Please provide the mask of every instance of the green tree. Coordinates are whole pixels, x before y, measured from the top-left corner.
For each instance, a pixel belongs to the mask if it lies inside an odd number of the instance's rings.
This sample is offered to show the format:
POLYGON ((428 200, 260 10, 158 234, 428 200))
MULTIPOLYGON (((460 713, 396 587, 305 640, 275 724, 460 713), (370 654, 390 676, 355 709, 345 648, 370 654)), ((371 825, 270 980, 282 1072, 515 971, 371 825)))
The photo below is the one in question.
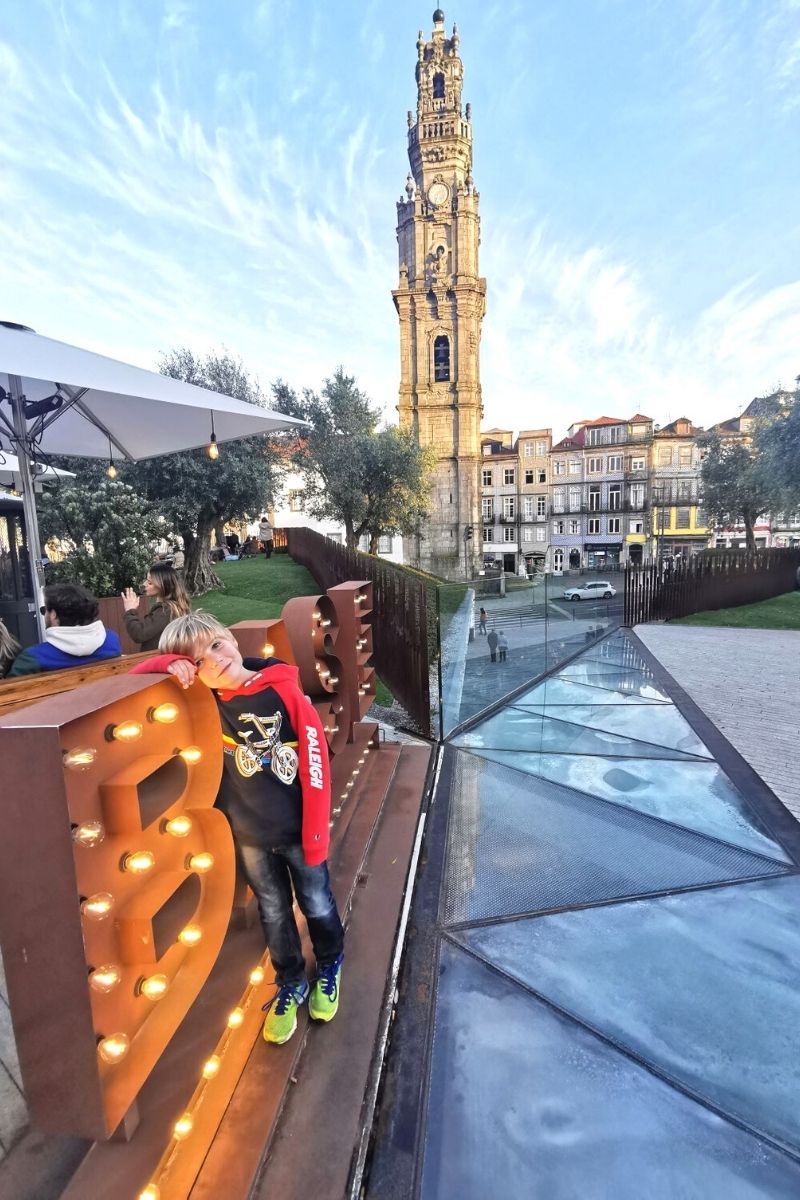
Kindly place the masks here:
MULTIPOLYGON (((157 508, 183 539, 185 554, 185 578, 190 593, 199 594, 223 585, 212 569, 210 554, 212 533, 227 521, 245 519, 271 505, 281 466, 280 436, 255 436, 222 444, 217 460, 210 460, 202 449, 182 452, 123 467, 125 475, 157 508)), ((264 407, 266 398, 257 381, 250 377, 244 366, 227 352, 199 357, 183 347, 163 357, 159 368, 163 374, 264 407)))
MULTIPOLYGON (((380 411, 358 387, 356 381, 339 366, 318 394, 307 389, 298 403, 298 413, 310 423, 298 445, 293 460, 304 476, 303 501, 308 513, 318 519, 332 519, 344 524, 346 544, 353 549, 366 532, 374 549, 381 534, 411 533, 425 512, 430 455, 417 446, 411 434, 391 426, 380 429, 380 411)), ((292 395, 282 401, 291 405, 292 395)), ((274 391, 276 404, 281 396, 274 391)))
POLYGON ((357 538, 364 532, 370 536, 370 553, 377 553, 378 540, 382 535, 411 534, 417 530, 421 521, 427 514, 429 478, 434 461, 434 453, 432 447, 420 448, 410 430, 402 430, 395 426, 387 426, 372 437, 367 444, 364 468, 364 494, 366 501, 366 509, 357 538))
POLYGON ((701 486, 703 502, 711 524, 724 527, 741 523, 745 526, 747 551, 755 551, 754 524, 769 510, 772 490, 765 477, 764 466, 758 451, 753 445, 740 439, 721 439, 717 433, 709 432, 699 442, 706 450, 701 469, 701 486))
POLYGON ((769 480, 774 494, 775 510, 790 513, 800 509, 800 375, 796 380, 796 388, 793 393, 778 390, 767 398, 767 409, 765 417, 759 424, 754 439, 763 467, 764 476, 769 480))
POLYGON ((154 508, 125 483, 106 479, 102 469, 83 460, 84 472, 78 477, 42 494, 37 504, 42 535, 46 541, 57 537, 66 553, 65 559, 47 567, 47 582, 65 581, 79 582, 99 596, 115 595, 127 586, 137 586, 145 576, 152 561, 154 542, 159 538, 161 526, 154 508))

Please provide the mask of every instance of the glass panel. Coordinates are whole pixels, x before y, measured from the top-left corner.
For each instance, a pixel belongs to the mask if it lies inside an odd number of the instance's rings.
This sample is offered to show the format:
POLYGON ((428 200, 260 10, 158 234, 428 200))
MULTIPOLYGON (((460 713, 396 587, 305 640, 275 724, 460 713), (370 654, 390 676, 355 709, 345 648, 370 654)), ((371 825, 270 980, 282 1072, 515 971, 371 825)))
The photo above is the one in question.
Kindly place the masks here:
POLYGON ((546 706, 559 705, 631 705, 670 703, 667 696, 650 685, 643 685, 638 691, 631 693, 621 692, 598 685, 588 685, 560 676, 555 676, 514 698, 514 706, 533 708, 538 711, 546 706))
POLYGON ((711 759, 712 755, 674 706, 649 704, 593 705, 569 707, 561 705, 545 708, 545 715, 569 721, 582 726, 624 735, 639 741, 641 757, 647 757, 650 744, 675 749, 687 755, 711 759))
POLYGON ((586 661, 582 659, 565 667, 558 677, 584 683, 588 686, 616 691, 631 696, 671 703, 670 697, 655 681, 653 676, 648 672, 623 668, 614 668, 612 665, 586 661))
MULTIPOLYGON (((620 624, 623 606, 622 587, 611 600, 593 598, 574 606, 563 603, 564 578, 543 574, 549 521, 519 517, 525 506, 503 494, 495 471, 493 484, 483 485, 482 506, 486 518, 461 545, 465 574, 474 562, 476 546, 484 553, 483 574, 463 585, 440 585, 439 597, 441 652, 442 729, 446 737, 453 728, 583 650, 599 650, 601 637, 620 624), (503 518, 505 499, 515 501, 514 517, 503 518)), ((624 638, 613 643, 620 663, 626 661, 628 641, 624 638)), ((577 568, 568 582, 596 582, 597 576, 581 574, 577 568)), ((569 552, 559 560, 565 570, 570 562, 569 552)))
POLYGON ((791 1200, 800 1190, 800 1165, 735 1126, 727 1123, 509 981, 446 943, 441 952, 436 1028, 433 1045, 425 1149, 420 1190, 421 1200, 483 1200, 488 1197, 524 1197, 529 1200, 694 1200, 728 1197, 732 1200, 791 1200), (473 1023, 477 1012, 488 1035, 476 1038, 473 1023))
MULTIPOLYGON (((684 758, 689 757, 678 749, 656 744, 643 742, 599 728, 586 727, 575 715, 587 710, 561 706, 540 714, 527 710, 510 707, 454 739, 452 744, 469 748, 495 748, 511 750, 541 750, 554 753, 641 758, 684 758)), ((646 728, 646 721, 637 721, 630 725, 646 728)), ((654 706, 639 705, 638 709, 648 710, 654 706)))
POLYGON ((450 794, 450 817, 442 919, 445 924, 577 905, 783 871, 784 866, 610 803, 586 796, 465 753, 456 754, 450 794))
POLYGON ((742 796, 714 762, 629 759, 482 749, 475 748, 471 752, 512 767, 649 814, 781 861, 789 861, 786 855, 747 806, 742 796))
POLYGON ((789 876, 774 880, 562 914, 470 931, 462 936, 468 944, 557 1004, 730 1114, 788 1146, 800 1151, 800 992, 797 969, 800 958, 800 878, 789 876))

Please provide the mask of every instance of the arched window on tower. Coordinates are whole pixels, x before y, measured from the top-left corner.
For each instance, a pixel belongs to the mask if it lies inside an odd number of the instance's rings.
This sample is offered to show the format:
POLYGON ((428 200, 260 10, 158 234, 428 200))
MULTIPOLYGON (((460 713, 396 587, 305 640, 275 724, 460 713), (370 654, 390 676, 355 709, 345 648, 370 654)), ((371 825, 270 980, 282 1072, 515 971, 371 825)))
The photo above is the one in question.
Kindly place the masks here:
POLYGON ((434 378, 435 382, 446 382, 450 381, 450 348, 448 336, 440 335, 435 338, 434 345, 434 378))
POLYGON ((444 74, 438 71, 433 78, 433 99, 445 99, 445 81, 444 74))

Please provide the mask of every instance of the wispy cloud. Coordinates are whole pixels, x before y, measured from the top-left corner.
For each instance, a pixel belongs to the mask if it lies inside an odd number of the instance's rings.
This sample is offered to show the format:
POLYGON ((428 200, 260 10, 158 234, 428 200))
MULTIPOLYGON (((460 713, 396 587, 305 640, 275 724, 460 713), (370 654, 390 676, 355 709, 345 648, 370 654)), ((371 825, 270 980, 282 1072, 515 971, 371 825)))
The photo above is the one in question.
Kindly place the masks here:
MULTIPOLYGON (((152 366, 159 352, 184 343, 200 350, 226 343, 266 382, 280 375, 298 386, 316 386, 341 361, 390 413, 396 401, 399 371, 397 320, 390 294, 397 281, 394 205, 405 178, 405 111, 414 104, 416 18, 393 6, 291 6, 272 0, 232 7, 223 18, 195 0, 168 0, 155 16, 128 0, 113 8, 49 1, 48 18, 25 39, 23 27, 0 43, 0 285, 18 318, 48 333, 152 366)), ((641 410, 663 419, 683 411, 702 424, 726 416, 780 377, 793 379, 800 336, 800 284, 788 248, 800 245, 797 213, 783 233, 784 255, 770 254, 767 223, 745 217, 756 193, 742 193, 742 173, 777 162, 787 180, 796 168, 787 155, 741 162, 727 145, 734 111, 752 126, 751 151, 767 112, 775 125, 797 100, 800 49, 796 29, 799 0, 782 0, 767 22, 754 21, 748 0, 682 7, 673 21, 657 3, 633 21, 616 2, 588 5, 594 24, 582 45, 559 4, 458 2, 462 47, 476 118, 476 178, 484 191, 482 269, 490 286, 481 365, 487 422, 518 427, 552 423, 560 432, 580 413, 641 410), (662 95, 653 57, 630 95, 609 76, 629 70, 625 54, 607 67, 593 49, 599 35, 618 42, 617 19, 655 55, 651 27, 657 24, 671 72, 662 95), (583 95, 575 84, 554 89, 563 62, 581 83, 585 61, 595 68, 583 95), (760 68, 752 80, 742 72, 751 44, 760 68), (683 175, 701 163, 708 179, 683 175), (630 151, 625 136, 641 138, 630 151)))

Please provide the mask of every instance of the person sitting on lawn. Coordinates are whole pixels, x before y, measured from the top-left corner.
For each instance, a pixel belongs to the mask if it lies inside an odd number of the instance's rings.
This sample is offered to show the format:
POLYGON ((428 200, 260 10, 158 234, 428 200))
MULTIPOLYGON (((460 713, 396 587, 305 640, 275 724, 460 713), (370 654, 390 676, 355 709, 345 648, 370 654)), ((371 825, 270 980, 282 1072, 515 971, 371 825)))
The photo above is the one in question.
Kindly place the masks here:
POLYGON ((95 662, 121 656, 121 648, 118 636, 114 631, 106 629, 99 617, 99 605, 93 594, 78 584, 59 583, 46 587, 44 593, 45 604, 41 611, 45 617, 46 628, 44 641, 23 650, 15 659, 8 672, 8 678, 35 673, 88 665, 95 662))

